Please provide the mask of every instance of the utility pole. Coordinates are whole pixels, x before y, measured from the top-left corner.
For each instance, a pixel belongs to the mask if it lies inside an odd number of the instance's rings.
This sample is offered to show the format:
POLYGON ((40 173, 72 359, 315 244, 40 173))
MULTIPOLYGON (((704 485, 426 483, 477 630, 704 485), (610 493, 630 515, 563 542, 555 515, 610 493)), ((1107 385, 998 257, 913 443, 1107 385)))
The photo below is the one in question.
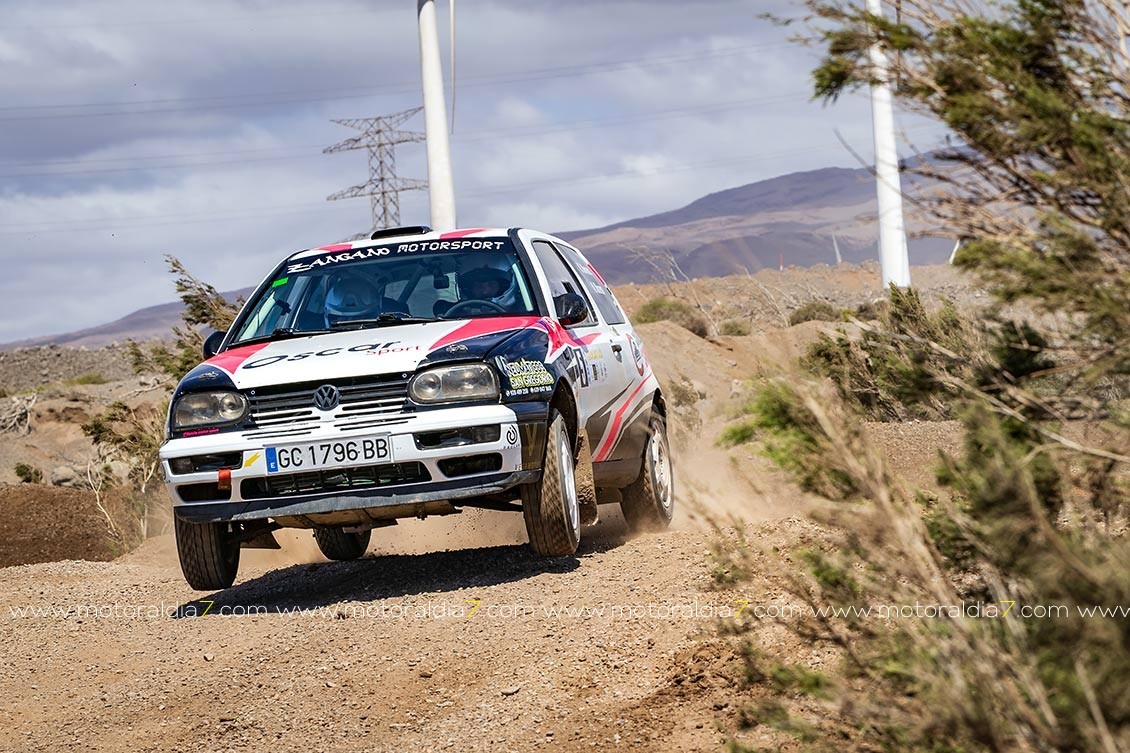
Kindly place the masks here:
POLYGON ((447 129, 447 116, 434 0, 417 0, 422 81, 428 166, 428 180, 430 200, 431 226, 438 231, 450 231, 456 228, 456 212, 450 152, 447 129))
MULTIPOLYGON (((871 47, 870 56, 876 82, 871 87, 880 237, 880 257, 884 289, 892 283, 899 287, 909 287, 911 283, 904 220, 891 89, 889 81, 889 61, 880 44, 876 43, 871 47)), ((882 0, 867 0, 867 9, 872 16, 883 17, 882 0)))
POLYGON ((371 118, 333 120, 332 122, 358 130, 361 134, 324 149, 325 154, 364 149, 368 153, 369 176, 366 182, 330 195, 328 201, 369 196, 371 205, 372 231, 400 225, 399 196, 400 191, 424 189, 428 183, 419 180, 399 178, 396 174, 395 146, 399 144, 424 141, 424 135, 418 132, 399 130, 399 126, 423 109, 418 107, 390 115, 371 118))

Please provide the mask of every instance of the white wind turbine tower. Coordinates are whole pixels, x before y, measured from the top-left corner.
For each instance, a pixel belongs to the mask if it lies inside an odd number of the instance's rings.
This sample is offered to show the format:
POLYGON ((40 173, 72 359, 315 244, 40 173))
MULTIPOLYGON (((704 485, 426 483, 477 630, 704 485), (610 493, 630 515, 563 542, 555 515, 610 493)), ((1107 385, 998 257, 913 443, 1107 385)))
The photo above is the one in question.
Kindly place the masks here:
MULTIPOLYGON (((909 287, 911 283, 904 220, 891 90, 889 82, 889 60, 877 42, 871 49, 870 54, 876 82, 871 88, 880 235, 880 253, 882 280, 885 289, 892 283, 900 287, 909 287)), ((882 0, 867 0, 867 10, 874 16, 883 17, 882 0)))
MULTIPOLYGON (((449 231, 457 228, 452 168, 447 127, 447 115, 434 0, 417 0, 427 159, 431 225, 437 231, 449 231)), ((450 0, 451 4, 452 56, 452 75, 454 78, 454 0, 450 0)))

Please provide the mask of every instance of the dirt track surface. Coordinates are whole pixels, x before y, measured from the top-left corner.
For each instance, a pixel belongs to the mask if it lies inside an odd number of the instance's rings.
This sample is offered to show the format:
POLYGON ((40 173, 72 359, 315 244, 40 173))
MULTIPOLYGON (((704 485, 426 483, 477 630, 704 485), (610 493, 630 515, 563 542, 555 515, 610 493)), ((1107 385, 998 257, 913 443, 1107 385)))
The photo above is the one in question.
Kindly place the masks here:
POLYGON ((281 555, 250 552, 238 585, 221 594, 199 594, 186 587, 164 541, 151 541, 142 551, 115 563, 63 562, 6 569, 0 587, 0 638, 6 649, 0 676, 0 750, 250 750, 269 745, 271 750, 483 750, 588 749, 620 743, 633 750, 717 749, 722 740, 709 706, 683 705, 676 693, 681 655, 714 630, 715 619, 689 614, 692 605, 733 608, 732 595, 711 591, 703 535, 684 531, 626 541, 617 521, 590 528, 578 556, 549 561, 537 559, 521 544, 418 554, 380 554, 378 543, 366 559, 351 563, 298 564, 271 570, 281 555), (49 613, 81 605, 103 605, 102 616, 49 613), (26 607, 49 610, 38 617, 11 612, 26 607), (663 605, 684 608, 681 617, 662 612, 663 605))

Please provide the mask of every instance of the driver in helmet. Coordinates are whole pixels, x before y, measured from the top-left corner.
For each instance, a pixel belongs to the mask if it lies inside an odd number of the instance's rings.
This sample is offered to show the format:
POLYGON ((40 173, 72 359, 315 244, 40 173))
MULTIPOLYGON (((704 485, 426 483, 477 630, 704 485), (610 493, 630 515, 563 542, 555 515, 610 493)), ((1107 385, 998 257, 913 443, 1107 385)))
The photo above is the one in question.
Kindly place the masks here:
POLYGON ((512 274, 507 270, 498 269, 490 266, 484 266, 464 271, 458 279, 463 299, 484 300, 506 307, 512 300, 512 296, 507 300, 513 280, 512 274))
POLYGON ((337 275, 329 281, 325 301, 325 324, 328 329, 351 320, 372 319, 382 312, 382 298, 380 292, 372 282, 358 275, 337 275))
POLYGON ((508 313, 514 311, 516 306, 515 279, 513 273, 508 267, 502 268, 487 263, 460 272, 456 278, 460 298, 458 302, 444 307, 445 311, 436 311, 440 316, 448 309, 458 308, 460 313, 508 313))

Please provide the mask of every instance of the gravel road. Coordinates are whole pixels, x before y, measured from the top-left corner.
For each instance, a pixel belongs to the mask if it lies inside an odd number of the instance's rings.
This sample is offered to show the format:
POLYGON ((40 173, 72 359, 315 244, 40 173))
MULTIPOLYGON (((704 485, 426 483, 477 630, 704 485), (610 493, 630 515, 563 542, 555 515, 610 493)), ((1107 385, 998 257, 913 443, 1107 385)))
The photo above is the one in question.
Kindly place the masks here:
POLYGON ((683 702, 676 693, 682 655, 717 632, 708 608, 735 609, 731 595, 710 590, 705 537, 687 530, 625 541, 621 522, 611 521, 589 530, 578 555, 553 561, 538 560, 520 543, 428 553, 384 554, 380 542, 360 562, 278 565, 280 556, 302 559, 304 552, 246 553, 248 562, 236 586, 220 594, 199 594, 184 585, 166 540, 149 541, 141 551, 112 563, 66 561, 4 569, 0 587, 0 639, 5 647, 0 673, 0 750, 212 751, 463 750, 589 750, 618 744, 632 750, 718 749, 723 739, 709 705, 683 702))

